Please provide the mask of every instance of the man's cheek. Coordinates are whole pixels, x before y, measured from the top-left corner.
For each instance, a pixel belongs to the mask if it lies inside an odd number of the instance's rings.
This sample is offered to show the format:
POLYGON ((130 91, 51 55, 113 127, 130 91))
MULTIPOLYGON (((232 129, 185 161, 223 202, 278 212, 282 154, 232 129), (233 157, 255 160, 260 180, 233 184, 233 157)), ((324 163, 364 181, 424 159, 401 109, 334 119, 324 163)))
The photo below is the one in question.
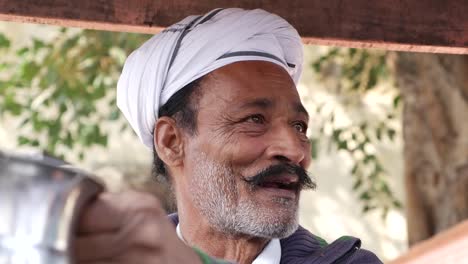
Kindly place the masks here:
POLYGON ((254 160, 258 160, 264 151, 266 147, 265 141, 260 138, 240 137, 226 145, 229 146, 229 149, 232 154, 233 158, 234 158, 240 162, 251 162, 254 160))

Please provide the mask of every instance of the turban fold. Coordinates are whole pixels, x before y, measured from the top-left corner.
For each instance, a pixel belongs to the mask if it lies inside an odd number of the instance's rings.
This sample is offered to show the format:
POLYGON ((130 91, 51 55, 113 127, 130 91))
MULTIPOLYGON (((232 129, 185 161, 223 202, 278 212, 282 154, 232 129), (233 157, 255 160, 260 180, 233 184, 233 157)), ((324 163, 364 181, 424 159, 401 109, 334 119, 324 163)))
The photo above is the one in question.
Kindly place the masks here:
POLYGON ((153 148, 153 137, 154 125, 158 117, 159 108, 165 104, 174 94, 186 85, 216 69, 231 63, 242 61, 255 60, 268 61, 281 66, 287 71, 297 85, 302 70, 303 56, 301 39, 296 30, 286 21, 280 17, 260 9, 252 10, 246 10, 235 8, 227 9, 216 9, 202 16, 190 16, 160 32, 147 41, 127 58, 117 86, 117 105, 120 109, 142 142, 149 148, 153 148))

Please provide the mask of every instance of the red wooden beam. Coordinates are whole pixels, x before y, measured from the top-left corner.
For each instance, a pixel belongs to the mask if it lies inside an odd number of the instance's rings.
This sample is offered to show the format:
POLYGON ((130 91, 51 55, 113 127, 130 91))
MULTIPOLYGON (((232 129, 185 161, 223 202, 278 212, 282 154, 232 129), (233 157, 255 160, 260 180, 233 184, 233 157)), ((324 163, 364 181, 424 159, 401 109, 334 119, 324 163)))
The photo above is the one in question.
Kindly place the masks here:
POLYGON ((235 1, 221 0, 174 0, 170 1, 152 0, 81 0, 77 1, 63 0, 24 0, 18 1, 0 0, 0 20, 51 24, 70 27, 79 27, 104 30, 155 33, 188 15, 203 13, 218 7, 261 8, 276 13, 285 18, 296 27, 306 43, 366 48, 376 48, 411 51, 468 54, 468 5, 465 0, 380 0, 376 1, 362 0, 345 1, 341 0, 289 0, 285 1, 265 0, 250 1, 246 0, 235 1))
POLYGON ((391 264, 421 264, 432 263, 443 264, 464 263, 468 263, 468 220, 466 220, 453 227, 425 241, 421 242, 410 248, 409 252, 390 263, 391 264))

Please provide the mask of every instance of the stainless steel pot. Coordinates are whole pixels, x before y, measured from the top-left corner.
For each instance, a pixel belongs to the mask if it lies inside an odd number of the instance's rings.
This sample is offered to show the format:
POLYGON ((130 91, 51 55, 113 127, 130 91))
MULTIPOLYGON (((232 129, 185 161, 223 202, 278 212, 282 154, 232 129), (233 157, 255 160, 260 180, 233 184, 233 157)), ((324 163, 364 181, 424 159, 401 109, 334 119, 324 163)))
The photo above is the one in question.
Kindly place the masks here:
POLYGON ((103 190, 103 185, 85 173, 69 168, 60 167, 60 161, 53 159, 15 156, 5 154, 0 152, 0 264, 68 264, 73 262, 71 247, 78 217, 83 206, 103 190))

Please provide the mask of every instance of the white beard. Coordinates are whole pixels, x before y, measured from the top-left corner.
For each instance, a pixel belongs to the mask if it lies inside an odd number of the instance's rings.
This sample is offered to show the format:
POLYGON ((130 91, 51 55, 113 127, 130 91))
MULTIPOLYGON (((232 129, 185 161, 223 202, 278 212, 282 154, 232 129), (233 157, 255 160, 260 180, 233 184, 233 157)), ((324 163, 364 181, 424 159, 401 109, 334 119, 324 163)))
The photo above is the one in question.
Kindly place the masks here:
POLYGON ((293 201, 279 198, 274 201, 279 205, 275 210, 271 210, 262 206, 261 204, 247 197, 240 197, 236 181, 236 176, 231 168, 210 158, 203 152, 199 152, 195 157, 195 168, 192 174, 191 181, 189 189, 193 198, 193 202, 210 224, 219 231, 231 236, 248 235, 256 237, 269 238, 283 238, 289 236, 298 228, 297 201, 293 201))

